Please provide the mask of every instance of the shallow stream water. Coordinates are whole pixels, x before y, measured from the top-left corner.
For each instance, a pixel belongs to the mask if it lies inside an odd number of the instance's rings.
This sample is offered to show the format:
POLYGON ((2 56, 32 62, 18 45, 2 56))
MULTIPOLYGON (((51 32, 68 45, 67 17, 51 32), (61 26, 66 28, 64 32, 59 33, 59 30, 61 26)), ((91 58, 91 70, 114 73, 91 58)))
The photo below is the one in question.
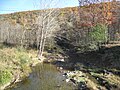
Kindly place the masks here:
POLYGON ((29 77, 24 80, 23 81, 16 84, 12 87, 6 90, 74 90, 75 87, 70 83, 66 83, 65 80, 65 79, 62 75, 56 68, 54 65, 48 64, 39 64, 33 68, 32 71, 32 72, 29 76, 29 77))

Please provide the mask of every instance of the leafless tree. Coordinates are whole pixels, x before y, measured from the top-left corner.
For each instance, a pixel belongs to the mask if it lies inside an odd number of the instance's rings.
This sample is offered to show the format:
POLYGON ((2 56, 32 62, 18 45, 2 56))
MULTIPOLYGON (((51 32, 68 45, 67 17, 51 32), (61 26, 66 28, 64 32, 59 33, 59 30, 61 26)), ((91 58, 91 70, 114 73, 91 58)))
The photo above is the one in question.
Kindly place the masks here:
POLYGON ((36 21, 36 23, 38 26, 37 35, 37 39, 38 53, 38 59, 40 59, 41 61, 43 54, 44 48, 46 41, 47 37, 51 37, 53 35, 52 33, 56 30, 58 29, 55 29, 59 27, 58 25, 58 21, 56 19, 59 14, 59 9, 57 8, 52 8, 52 7, 57 5, 58 1, 59 0, 40 0, 40 8, 42 8, 42 9, 39 13, 38 17, 36 21))

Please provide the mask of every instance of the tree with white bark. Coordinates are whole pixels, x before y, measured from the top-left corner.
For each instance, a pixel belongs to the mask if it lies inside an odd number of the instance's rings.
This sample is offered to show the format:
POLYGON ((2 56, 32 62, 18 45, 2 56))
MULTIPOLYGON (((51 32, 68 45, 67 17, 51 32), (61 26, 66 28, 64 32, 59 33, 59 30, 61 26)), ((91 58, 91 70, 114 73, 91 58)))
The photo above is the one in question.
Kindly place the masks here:
POLYGON ((59 26, 58 23, 58 21, 56 20, 59 14, 59 8, 52 8, 52 7, 57 5, 58 1, 59 0, 40 0, 40 5, 39 5, 42 10, 40 10, 38 17, 36 21, 37 26, 38 26, 37 32, 36 36, 37 34, 37 40, 38 54, 38 59, 41 60, 42 60, 44 48, 46 43, 46 40, 49 36, 49 38, 53 36, 54 31, 56 31, 59 26))

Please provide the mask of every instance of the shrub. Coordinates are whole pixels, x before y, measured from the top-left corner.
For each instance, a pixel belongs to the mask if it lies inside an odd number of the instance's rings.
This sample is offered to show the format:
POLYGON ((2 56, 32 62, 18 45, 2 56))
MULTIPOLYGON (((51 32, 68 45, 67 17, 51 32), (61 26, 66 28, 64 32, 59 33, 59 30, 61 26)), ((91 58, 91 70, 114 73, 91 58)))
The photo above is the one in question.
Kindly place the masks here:
POLYGON ((12 73, 11 75, 10 71, 4 70, 5 71, 0 71, 0 85, 5 84, 8 82, 10 82, 10 81, 12 77, 12 73))
POLYGON ((108 37, 107 34, 108 32, 107 31, 108 29, 106 25, 101 24, 97 24, 97 25, 93 27, 91 33, 90 31, 90 35, 94 40, 94 41, 98 43, 102 42, 106 42, 108 37))
POLYGON ((30 58, 26 55, 20 55, 19 57, 21 65, 22 64, 26 64, 29 60, 30 58))

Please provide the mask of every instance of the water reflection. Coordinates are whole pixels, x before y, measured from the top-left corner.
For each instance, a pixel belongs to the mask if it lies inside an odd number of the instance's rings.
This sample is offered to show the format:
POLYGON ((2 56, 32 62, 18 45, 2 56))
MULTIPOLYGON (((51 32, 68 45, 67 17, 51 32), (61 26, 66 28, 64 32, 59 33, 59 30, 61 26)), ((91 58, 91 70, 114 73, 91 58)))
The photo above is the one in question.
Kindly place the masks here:
POLYGON ((58 69, 54 68, 56 67, 50 64, 41 64, 37 65, 34 69, 33 67, 33 71, 27 79, 17 84, 13 87, 8 90, 74 90, 74 86, 73 88, 72 84, 70 84, 66 83, 64 79, 66 79, 56 70, 58 69))

